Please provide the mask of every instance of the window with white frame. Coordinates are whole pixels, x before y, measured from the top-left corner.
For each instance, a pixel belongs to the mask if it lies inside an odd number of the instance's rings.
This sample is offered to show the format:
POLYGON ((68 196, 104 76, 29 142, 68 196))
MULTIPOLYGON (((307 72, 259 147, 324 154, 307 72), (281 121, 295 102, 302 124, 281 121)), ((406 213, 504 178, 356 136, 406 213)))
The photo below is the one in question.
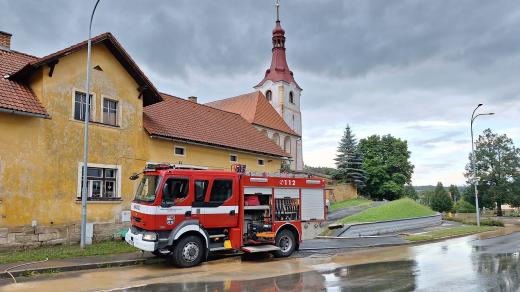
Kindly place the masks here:
POLYGON ((175 146, 174 149, 174 154, 177 156, 185 156, 186 151, 185 147, 177 146, 175 146))
MULTIPOLYGON (((87 200, 118 200, 120 199, 118 191, 119 175, 117 168, 93 167, 88 167, 87 174, 87 200)), ((83 189, 83 168, 80 164, 80 173, 82 174, 79 178, 80 180, 78 183, 79 187, 78 196, 78 200, 82 199, 81 198, 81 194, 83 189)))
MULTIPOLYGON (((85 120, 86 98, 86 93, 78 91, 74 91, 74 119, 83 121, 85 120)), ((90 111, 89 113, 90 119, 88 120, 93 120, 93 113, 94 115, 93 109, 94 105, 93 104, 93 95, 89 93, 89 107, 90 111)))
POLYGON ((119 104, 118 101, 106 98, 104 98, 103 101, 103 123, 108 125, 117 126, 118 126, 118 108, 119 104))
POLYGON ((258 165, 260 166, 264 166, 265 164, 265 163, 264 159, 258 159, 258 165))
POLYGON ((238 156, 235 154, 230 154, 230 162, 238 162, 238 156))

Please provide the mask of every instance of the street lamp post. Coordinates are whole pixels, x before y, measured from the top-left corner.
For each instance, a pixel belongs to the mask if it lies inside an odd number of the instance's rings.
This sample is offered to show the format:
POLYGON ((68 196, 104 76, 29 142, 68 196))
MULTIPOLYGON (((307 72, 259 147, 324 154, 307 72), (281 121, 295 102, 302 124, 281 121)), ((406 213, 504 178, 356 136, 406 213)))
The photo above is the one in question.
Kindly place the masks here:
POLYGON ((84 153, 82 179, 83 184, 81 197, 82 201, 81 221, 80 248, 85 248, 86 240, 87 207, 88 185, 87 187, 88 157, 88 130, 90 115, 90 89, 91 55, 91 31, 93 18, 97 7, 100 0, 97 0, 91 14, 89 26, 89 32, 87 44, 87 57, 86 80, 85 91, 86 89, 85 102, 84 125, 84 153))
POLYGON ((473 174, 474 187, 475 197, 475 204, 476 210, 477 224, 480 228, 480 215, 479 211, 478 192, 478 183, 476 171, 476 163, 475 150, 474 143, 473 124, 475 119, 480 116, 488 115, 492 115, 495 113, 491 113, 477 114, 475 117, 475 113, 479 107, 480 107, 484 104, 478 104, 476 108, 474 110, 472 114, 471 121, 471 133, 472 153, 472 157, 471 162, 473 174))

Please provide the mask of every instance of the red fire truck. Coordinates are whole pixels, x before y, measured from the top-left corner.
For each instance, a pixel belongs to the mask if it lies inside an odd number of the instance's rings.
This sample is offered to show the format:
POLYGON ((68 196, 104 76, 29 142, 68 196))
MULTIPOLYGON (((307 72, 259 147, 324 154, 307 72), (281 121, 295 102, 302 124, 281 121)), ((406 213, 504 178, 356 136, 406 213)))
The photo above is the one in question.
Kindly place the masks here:
MULTIPOLYGON (((315 223, 325 219, 325 183, 323 179, 311 177, 295 177, 291 175, 254 175, 231 171, 204 170, 172 165, 149 165, 145 169, 134 200, 131 205, 131 226, 124 239, 135 247, 169 259, 177 267, 191 267, 205 260, 210 252, 229 250, 240 251, 248 253, 261 252, 271 252, 277 257, 287 257, 297 250, 302 239, 303 226, 307 221, 315 223)), ((137 179, 139 175, 133 175, 130 179, 137 179)))

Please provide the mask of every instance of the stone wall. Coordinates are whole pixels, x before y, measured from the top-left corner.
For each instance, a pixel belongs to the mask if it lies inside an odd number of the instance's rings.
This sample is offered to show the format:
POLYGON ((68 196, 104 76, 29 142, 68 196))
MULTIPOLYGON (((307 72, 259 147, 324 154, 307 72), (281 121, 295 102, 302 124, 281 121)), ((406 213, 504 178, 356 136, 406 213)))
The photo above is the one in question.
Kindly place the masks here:
POLYGON ((349 184, 330 182, 331 183, 327 185, 328 190, 329 189, 327 192, 327 198, 332 202, 337 202, 349 199, 354 199, 358 197, 358 193, 356 187, 350 184, 349 184))
MULTIPOLYGON (((80 224, 71 224, 73 225, 49 226, 38 226, 34 227, 28 226, 24 226, 4 228, 0 228, 0 250, 6 250, 19 249, 62 244, 74 244, 80 242, 80 224)), ((93 227, 93 241, 97 242, 111 239, 113 235, 120 230, 128 228, 131 224, 127 223, 94 223, 93 227)))

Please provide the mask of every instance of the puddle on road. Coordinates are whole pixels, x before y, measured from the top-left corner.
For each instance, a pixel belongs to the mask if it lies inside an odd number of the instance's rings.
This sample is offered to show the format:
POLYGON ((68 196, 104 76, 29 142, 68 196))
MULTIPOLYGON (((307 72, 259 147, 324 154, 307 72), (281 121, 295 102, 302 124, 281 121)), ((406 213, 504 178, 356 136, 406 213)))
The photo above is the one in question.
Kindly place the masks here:
MULTIPOLYGON (((332 262, 313 265, 311 271, 261 279, 213 282, 169 283, 160 283, 125 289, 124 291, 301 291, 412 291, 438 291, 442 286, 442 290, 463 291, 520 291, 520 256, 518 252, 510 253, 488 253, 481 245, 473 245, 470 237, 411 247, 401 247, 359 252, 334 257, 332 262), (361 263, 342 267, 341 262, 348 258, 351 263, 361 263), (369 262, 376 259, 380 261, 369 262)), ((495 248, 503 244, 504 240, 496 239, 495 248)), ((512 242, 509 238, 507 245, 515 244, 518 251, 518 240, 512 242)))
POLYGON ((198 267, 187 269, 177 269, 162 265, 111 269, 57 276, 61 279, 29 282, 11 286, 12 290, 38 289, 44 291, 111 290, 116 287, 128 287, 117 291, 305 291, 440 291, 520 291, 520 232, 515 234, 485 240, 473 241, 476 237, 467 237, 416 246, 402 246, 359 250, 343 253, 325 258, 317 257, 295 258, 267 261, 263 258, 241 261, 208 263, 198 267))

